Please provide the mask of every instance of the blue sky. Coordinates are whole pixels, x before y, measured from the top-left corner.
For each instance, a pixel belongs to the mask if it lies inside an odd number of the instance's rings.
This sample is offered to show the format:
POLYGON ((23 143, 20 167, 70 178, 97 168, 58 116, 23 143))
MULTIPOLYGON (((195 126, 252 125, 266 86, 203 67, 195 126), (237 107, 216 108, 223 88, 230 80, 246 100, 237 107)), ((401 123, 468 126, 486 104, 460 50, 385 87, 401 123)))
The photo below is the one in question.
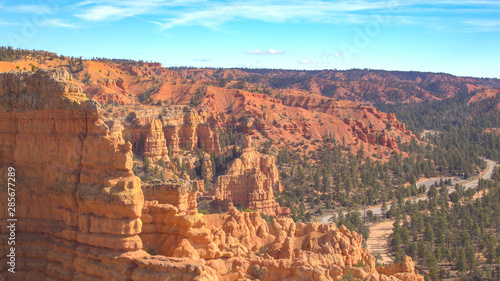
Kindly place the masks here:
POLYGON ((250 0, 246 1, 156 0, 135 1, 127 0, 74 0, 0 1, 0 45, 51 51, 70 56, 121 58, 160 62, 166 66, 281 68, 292 69, 340 69, 361 68, 442 72, 463 76, 488 77, 500 77, 500 0, 397 0, 277 1, 250 0))

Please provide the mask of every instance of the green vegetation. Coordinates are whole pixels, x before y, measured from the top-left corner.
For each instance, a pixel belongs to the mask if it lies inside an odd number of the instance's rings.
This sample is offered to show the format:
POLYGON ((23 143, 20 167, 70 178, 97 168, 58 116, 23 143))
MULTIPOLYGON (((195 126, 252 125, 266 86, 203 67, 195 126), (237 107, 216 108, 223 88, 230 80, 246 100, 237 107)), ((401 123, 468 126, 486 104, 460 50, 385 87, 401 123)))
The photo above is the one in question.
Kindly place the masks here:
POLYGON ((261 280, 262 279, 264 275, 263 271, 259 266, 255 264, 250 267, 251 276, 256 279, 259 280, 261 280))
POLYGON ((297 75, 295 76, 282 77, 280 76, 273 76, 269 78, 268 79, 268 83, 270 87, 278 89, 282 89, 289 88, 297 84, 298 84, 299 88, 309 91, 311 88, 311 81, 312 77, 308 75, 297 75))
MULTIPOLYGON (((461 280, 500 280, 499 266, 500 256, 499 236, 500 224, 500 196, 499 169, 495 168, 492 178, 496 182, 480 180, 477 191, 484 191, 483 198, 472 200, 476 190, 471 189, 467 190, 462 186, 457 185, 454 192, 448 195, 448 189, 441 184, 432 185, 428 193, 429 201, 420 201, 417 205, 408 202, 394 206, 389 213, 396 219, 391 245, 397 260, 401 260, 404 255, 408 255, 429 271, 427 276, 431 281, 449 277, 450 269, 462 273, 461 280)), ((496 106, 500 101, 500 95, 474 103, 468 103, 472 94, 467 94, 463 91, 455 97, 436 101, 413 104, 377 105, 378 109, 389 112, 395 112, 398 119, 407 124, 407 127, 417 133, 421 133, 425 130, 434 130, 428 137, 429 146, 433 146, 431 160, 439 174, 461 175, 466 178, 477 171, 477 167, 484 168, 484 163, 479 157, 485 157, 496 161, 500 161, 500 139, 492 133, 485 133, 486 128, 500 128, 500 118, 496 112, 496 106)), ((416 147, 401 145, 402 150, 414 152, 416 147)))
POLYGON ((27 56, 31 55, 35 57, 36 58, 41 59, 47 57, 50 59, 56 58, 56 54, 45 51, 28 50, 20 49, 19 48, 15 49, 9 46, 7 47, 2 47, 4 46, 0 47, 0 61, 12 62, 16 61, 21 60, 27 56))
POLYGON ((156 85, 152 85, 145 91, 138 96, 139 101, 142 103, 142 102, 150 100, 150 97, 154 94, 159 91, 159 87, 156 85))
POLYGON ((500 139, 493 134, 485 134, 484 130, 490 128, 500 128, 500 116, 495 113, 495 106, 500 103, 500 95, 474 103, 468 104, 469 99, 472 95, 464 94, 456 97, 439 101, 426 102, 410 105, 406 104, 384 105, 377 105, 377 109, 387 112, 394 112, 399 121, 406 123, 408 128, 418 135, 425 130, 434 130, 438 132, 429 136, 428 137, 430 144, 438 147, 443 157, 439 159, 455 157, 454 163, 461 162, 465 165, 468 160, 482 156, 496 161, 500 161, 500 139), (445 152, 448 156, 443 156, 445 152))
POLYGON ((393 234, 391 240, 391 246, 397 262, 407 254, 421 266, 428 270, 428 277, 435 281, 441 278, 449 278, 450 269, 476 276, 480 276, 480 280, 498 280, 500 276, 500 245, 498 241, 500 237, 500 188, 500 181, 481 180, 477 189, 461 190, 459 200, 449 206, 448 188, 443 185, 435 196, 431 196, 428 201, 421 201, 414 203, 407 201, 403 204, 393 205, 390 212, 395 220, 393 234), (483 192, 482 198, 473 199, 473 195, 479 191, 483 192))
POLYGON ((332 98, 333 97, 336 95, 336 90, 338 89, 337 85, 333 84, 325 84, 321 89, 321 94, 324 96, 332 98))
POLYGON ((195 94, 191 97, 190 102, 190 106, 193 107, 194 107, 200 104, 202 100, 203 96, 205 96, 207 91, 205 86, 198 88, 195 94))
POLYGON ((355 209, 362 206, 381 204, 390 200, 402 200, 409 196, 413 196, 423 193, 426 189, 417 189, 415 183, 417 179, 423 176, 430 177, 436 175, 436 168, 432 160, 433 150, 431 146, 420 146, 414 141, 409 147, 417 152, 409 152, 409 157, 405 158, 400 154, 393 152, 389 157, 389 162, 374 161, 364 155, 363 149, 356 156, 346 148, 337 143, 333 138, 326 138, 317 150, 306 155, 302 155, 299 150, 291 151, 283 148, 278 152, 277 161, 284 189, 277 197, 281 207, 291 207, 292 219, 308 221, 311 216, 310 211, 343 207, 350 209, 355 209), (409 187, 404 185, 410 183, 409 187))

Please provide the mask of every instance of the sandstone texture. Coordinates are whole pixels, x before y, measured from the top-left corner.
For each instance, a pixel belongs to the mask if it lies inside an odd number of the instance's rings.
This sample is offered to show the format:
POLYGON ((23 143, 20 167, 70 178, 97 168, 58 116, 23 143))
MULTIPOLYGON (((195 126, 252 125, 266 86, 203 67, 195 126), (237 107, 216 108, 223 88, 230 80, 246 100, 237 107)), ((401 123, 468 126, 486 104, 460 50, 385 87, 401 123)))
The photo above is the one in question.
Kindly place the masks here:
POLYGON ((166 139, 165 141, 161 120, 153 120, 149 125, 148 132, 144 142, 144 156, 148 156, 151 160, 156 162, 157 160, 162 159, 169 161, 168 154, 168 150, 166 144, 166 139))
MULTIPOLYGON (((278 218, 266 222, 258 212, 241 212, 231 206, 224 214, 201 215, 197 210, 196 196, 203 188, 202 181, 175 180, 154 182, 142 185, 140 179, 133 174, 133 144, 127 140, 123 123, 107 119, 99 104, 87 98, 65 70, 40 70, 36 72, 14 72, 0 73, 0 173, 7 174, 8 166, 16 169, 16 276, 8 275, 5 255, 0 258, 0 278, 11 280, 244 280, 259 278, 261 280, 337 280, 350 273, 361 280, 424 280, 415 270, 413 262, 408 257, 402 263, 382 268, 375 268, 375 259, 362 245, 362 236, 342 226, 294 223, 290 218, 278 218)), ((225 180, 217 184, 220 195, 253 203, 247 207, 277 213, 272 191, 281 188, 273 158, 258 153, 248 138, 243 153, 231 166, 225 180), (247 200, 245 191, 254 196, 247 200)), ((144 123, 145 140, 150 139, 147 152, 153 157, 163 157, 163 149, 169 138, 161 139, 161 129, 169 122, 155 115, 144 123)), ((0 250, 6 254, 8 236, 6 220, 9 216, 4 200, 0 206, 0 250)), ((182 109, 182 124, 194 124, 197 115, 182 109)), ((8 198, 7 188, 1 188, 0 198, 8 198)), ((6 177, 1 177, 0 184, 7 187, 6 177)), ((206 174, 210 170, 207 163, 206 174)))
POLYGON ((245 146, 240 157, 235 160, 229 168, 226 174, 218 177, 214 185, 214 194, 217 202, 227 210, 227 203, 231 203, 234 205, 239 205, 244 209, 249 209, 258 211, 264 214, 276 216, 281 213, 281 209, 274 197, 274 190, 281 191, 283 188, 279 179, 279 176, 274 157, 269 155, 263 155, 251 144, 251 137, 247 136, 245 139, 245 146))
MULTIPOLYGON (((144 198, 139 179, 132 172, 132 145, 123 140, 121 132, 111 130, 99 117, 99 103, 88 99, 72 81, 68 72, 61 70, 39 70, 35 72, 9 72, 0 74, 0 172, 6 176, 8 167, 16 168, 16 253, 16 280, 159 280, 154 272, 174 272, 178 275, 185 273, 188 279, 201 278, 209 280, 210 276, 201 264, 193 266, 188 262, 181 260, 166 263, 150 256, 142 250, 143 244, 139 236, 142 230, 141 216, 144 203, 144 198)), ((7 236, 6 219, 9 215, 3 201, 0 209, 1 245, 2 253, 7 253, 7 236)), ((9 279, 5 255, 1 255, 0 276, 9 279)), ((0 198, 7 198, 7 189, 2 188, 0 198)), ((6 177, 1 177, 0 184, 7 186, 6 177)))
MULTIPOLYGON (((221 129, 226 131, 234 125, 239 132, 253 136, 256 146, 273 139, 273 146, 278 149, 283 146, 312 151, 320 144, 314 141, 332 137, 339 144, 350 147, 353 154, 364 148, 368 157, 384 159, 393 151, 398 151, 397 142, 409 142, 413 136, 405 127, 389 114, 377 112, 373 107, 359 104, 369 101, 392 102, 415 102, 433 100, 455 95, 459 89, 458 84, 465 83, 471 93, 482 89, 479 81, 439 74, 420 74, 416 76, 399 73, 355 70, 349 71, 322 71, 314 74, 310 81, 310 89, 306 90, 296 85, 290 85, 282 89, 267 84, 274 77, 282 78, 308 76, 312 73, 280 70, 257 74, 239 69, 165 69, 159 63, 101 61, 90 60, 81 62, 82 71, 74 75, 79 77, 78 84, 87 94, 105 107, 105 115, 115 116, 115 105, 130 107, 130 111, 137 110, 138 125, 123 123, 123 133, 130 133, 130 138, 123 137, 132 143, 134 154, 142 156, 143 148, 137 149, 137 143, 143 144, 153 119, 161 119, 166 144, 174 154, 186 149, 191 150, 201 149, 208 153, 221 153, 216 134, 221 129), (437 83, 446 95, 433 97, 424 87, 417 90, 419 84, 426 85, 437 83), (388 95, 408 84, 417 86, 416 91, 388 95), (321 94, 326 86, 335 89, 334 98, 329 98, 321 94), (244 87, 236 88, 238 82, 249 78, 260 78, 253 83, 246 82, 244 87), (144 108, 156 114, 140 112, 144 108), (269 87, 267 93, 263 94, 262 87, 269 87), (368 93, 364 97, 359 93, 368 93)), ((56 57, 40 64, 37 59, 28 56, 21 61, 0 63, 0 70, 15 69, 17 65, 28 68, 32 65, 39 67, 53 67, 70 64, 66 58, 56 57)), ((154 145, 163 144, 160 138, 154 145)))
MULTIPOLYGON (((173 155, 179 154, 184 150, 202 150, 209 154, 221 152, 217 136, 204 119, 191 108, 183 106, 173 106, 162 110, 148 109, 132 111, 127 111, 126 118, 122 116, 123 132, 124 138, 130 140, 133 146, 134 153, 147 156, 155 162, 161 159, 168 161, 168 148, 173 155)), ((116 118, 118 116, 110 116, 108 119, 116 118)))
POLYGON ((379 112, 372 107, 349 101, 337 101, 320 95, 310 94, 291 93, 286 98, 276 99, 264 94, 254 93, 242 90, 207 87, 203 102, 197 107, 200 114, 215 128, 223 127, 227 128, 226 124, 235 124, 237 130, 253 137, 256 147, 272 139, 272 145, 278 148, 284 146, 290 149, 302 148, 308 150, 314 150, 317 145, 317 140, 332 138, 339 144, 350 148, 354 152, 364 149, 370 157, 377 153, 381 159, 384 154, 398 149, 397 142, 409 142, 414 135, 391 114, 379 112))
POLYGON ((182 107, 182 119, 171 119, 166 116, 164 123, 165 124, 164 129, 165 136, 167 140, 167 144, 171 146, 173 150, 178 152, 182 149, 191 150, 201 149, 209 154, 214 153, 219 153, 220 149, 217 136, 206 121, 194 109, 187 107, 182 107))

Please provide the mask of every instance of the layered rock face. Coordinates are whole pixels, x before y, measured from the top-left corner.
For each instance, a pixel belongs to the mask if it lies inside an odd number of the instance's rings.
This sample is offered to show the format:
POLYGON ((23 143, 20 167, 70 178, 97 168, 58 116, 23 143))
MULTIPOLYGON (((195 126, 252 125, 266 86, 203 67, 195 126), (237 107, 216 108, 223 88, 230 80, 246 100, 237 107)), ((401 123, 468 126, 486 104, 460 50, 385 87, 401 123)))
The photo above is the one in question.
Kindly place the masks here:
POLYGON ((223 215, 210 215, 205 217, 213 236, 213 240, 221 250, 221 254, 227 259, 213 259, 207 260, 207 265, 215 269, 220 280, 233 280, 250 276, 255 277, 259 276, 261 280, 339 280, 345 275, 350 273, 356 278, 363 280, 417 280, 422 281, 423 277, 416 273, 411 258, 407 258, 402 265, 394 265, 394 268, 379 271, 375 266, 375 259, 367 250, 362 247, 362 237, 355 232, 351 232, 343 226, 337 228, 335 224, 325 225, 317 223, 310 223, 306 225, 302 223, 295 224, 291 218, 279 218, 269 222, 264 221, 258 213, 240 212, 232 207, 228 213, 223 215))
MULTIPOLYGON (((291 218, 279 218, 267 223, 257 212, 241 212, 232 207, 224 214, 201 215, 193 210, 179 211, 178 205, 162 204, 156 201, 146 201, 142 218, 144 225, 141 237, 148 250, 162 255, 196 259, 202 258, 207 267, 215 270, 218 280, 238 280, 257 277, 261 280, 338 280, 350 273, 356 278, 363 280, 409 280, 422 281, 423 277, 416 273, 412 259, 407 257, 403 263, 384 268, 375 268, 375 259, 362 245, 362 236, 343 227, 337 228, 335 224, 325 225, 317 223, 304 224, 300 223, 295 224, 291 218)), ((177 184, 178 194, 191 193, 193 189, 185 188, 181 184, 177 184)), ((167 189, 176 189, 175 184, 167 189)))
POLYGON ((174 106, 164 109, 163 113, 153 110, 146 110, 129 113, 130 120, 124 122, 124 138, 129 139, 133 145, 133 149, 136 154, 147 156, 155 162, 162 158, 168 162, 168 151, 167 146, 171 148, 173 154, 181 152, 182 149, 195 150, 200 149, 210 154, 214 152, 219 154, 220 148, 217 136, 206 122, 193 110, 188 107, 180 106, 174 106), (156 118, 160 115, 161 119, 156 118))
POLYGON ((149 125, 147 135, 145 139, 144 146, 144 155, 149 157, 153 161, 155 162, 162 158, 167 161, 169 161, 168 154, 168 150, 166 144, 166 142, 162 128, 162 124, 160 120, 153 120, 149 125))
MULTIPOLYGON (((338 228, 334 225, 296 224, 289 218, 279 218, 267 223, 257 212, 240 212, 232 207, 227 214, 203 215, 197 212, 195 197, 201 187, 199 183, 179 180, 141 187, 140 181, 132 172, 132 144, 124 141, 120 125, 106 125, 100 115, 99 104, 87 98, 72 82, 68 72, 57 70, 52 71, 40 70, 35 73, 0 73, 0 173, 6 176, 8 167, 15 167, 16 231, 16 275, 7 271, 7 260, 3 254, 0 261, 0 279, 17 280, 232 280, 258 277, 262 280, 337 280, 349 272, 362 280, 424 280, 415 271, 413 263, 408 258, 402 264, 378 269, 374 266, 375 259, 361 245, 361 236, 342 227, 338 228), (152 256, 142 249, 161 254, 152 256)), ((275 179, 274 161, 257 154, 248 141, 243 156, 231 170, 236 176, 251 171, 266 177, 254 190, 280 188, 275 179)), ((2 253, 9 253, 7 221, 8 215, 4 200, 0 207, 0 249, 2 253)), ((8 198, 7 190, 0 190, 0 198, 8 198)), ((6 177, 0 177, 0 185, 7 186, 6 177)))
POLYGON ((399 263, 377 268, 377 273, 389 276, 393 275, 397 278, 401 280, 418 280, 416 274, 415 265, 411 258, 406 255, 400 263, 399 263))
POLYGON ((191 181, 191 182, 181 179, 144 186, 143 188, 146 199, 144 207, 142 210, 142 219, 144 223, 141 235, 142 240, 145 245, 145 249, 152 252, 167 256, 212 259, 221 257, 220 251, 217 245, 212 240, 210 231, 207 227, 203 215, 198 213, 196 207, 196 195, 200 188, 198 181, 191 181))
POLYGON ((173 150, 177 152, 184 148, 185 149, 192 150, 201 149, 210 154, 214 152, 219 154, 220 150, 218 139, 213 131, 200 115, 199 115, 192 109, 185 107, 182 119, 182 122, 174 122, 166 120, 164 128, 165 137, 167 140, 167 145, 171 146, 173 150))
POLYGON ((260 145, 272 140, 272 145, 277 148, 284 146, 290 149, 300 144, 301 149, 311 151, 318 148, 318 140, 330 138, 336 140, 339 144, 350 147, 354 153, 362 149, 369 152, 370 157, 384 158, 386 152, 397 149, 397 141, 406 142, 410 141, 413 136, 411 132, 391 114, 376 111, 373 107, 349 101, 334 100, 323 96, 312 94, 299 94, 291 90, 289 95, 281 101, 271 98, 267 95, 232 89, 224 89, 213 87, 207 87, 207 92, 199 108, 200 113, 215 126, 223 127, 232 124, 240 132, 253 136, 256 143, 260 145))
POLYGON ((214 194, 222 208, 226 203, 231 202, 235 205, 240 205, 242 208, 256 210, 264 214, 276 216, 281 213, 281 209, 275 199, 273 190, 282 190, 282 186, 279 177, 278 171, 272 156, 268 155, 261 155, 251 143, 251 138, 247 136, 245 139, 245 145, 242 155, 233 162, 225 175, 219 176, 214 185, 214 194))
MULTIPOLYGON (((0 172, 6 176, 8 167, 14 167, 16 171, 16 257, 17 258, 15 280, 153 280, 150 270, 155 269, 160 275, 167 272, 184 273, 193 278, 197 276, 210 276, 201 264, 193 267, 187 260, 181 260, 168 264, 150 257, 147 253, 141 250, 143 246, 139 234, 142 228, 141 216, 144 200, 139 178, 132 174, 132 144, 124 142, 120 131, 112 131, 99 117, 99 105, 86 97, 72 81, 69 73, 61 70, 39 70, 35 72, 9 72, 0 74, 0 172)), ((3 201, 0 210, 0 246, 3 253, 7 252, 8 229, 6 227, 7 209, 3 201)), ((7 269, 5 255, 1 257, 0 275, 10 280, 14 277, 7 269)), ((7 198, 7 189, 1 189, 0 198, 7 198)), ((7 186, 6 177, 1 177, 0 184, 7 186)))
POLYGON ((159 182, 143 184, 142 188, 144 195, 145 201, 156 201, 160 204, 169 204, 175 207, 180 212, 196 211, 197 206, 196 199, 196 194, 201 191, 200 182, 195 180, 191 181, 187 181, 182 179, 173 179, 165 182, 159 181, 159 182))
POLYGON ((372 145, 379 145, 387 147, 391 149, 397 149, 397 144, 395 137, 407 138, 412 136, 412 132, 406 129, 405 124, 398 121, 394 113, 388 113, 380 112, 370 106, 366 106, 346 101, 331 101, 325 102, 324 98, 313 95, 307 96, 297 96, 287 100, 287 105, 299 106, 310 111, 324 113, 334 117, 341 118, 348 127, 351 136, 350 137, 372 145), (386 128, 391 127, 390 131, 386 128))
MULTIPOLYGON (((147 156, 151 161, 156 162, 161 159, 165 161, 169 161, 168 152, 164 135, 161 121, 154 117, 148 116, 148 118, 135 118, 132 123, 123 122, 124 129, 123 134, 124 138, 131 142, 133 151, 137 155, 147 156)), ((128 115, 135 115, 135 113, 128 115)))

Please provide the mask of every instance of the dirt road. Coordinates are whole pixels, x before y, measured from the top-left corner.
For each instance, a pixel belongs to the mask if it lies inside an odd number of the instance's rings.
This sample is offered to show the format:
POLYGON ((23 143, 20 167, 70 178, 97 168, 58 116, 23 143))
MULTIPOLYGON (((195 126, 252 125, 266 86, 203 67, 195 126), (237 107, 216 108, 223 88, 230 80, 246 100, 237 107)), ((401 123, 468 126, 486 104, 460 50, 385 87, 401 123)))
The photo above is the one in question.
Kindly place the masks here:
POLYGON ((375 256, 380 253, 381 258, 380 263, 388 264, 394 262, 387 254, 390 253, 388 241, 389 236, 392 232, 393 225, 394 221, 392 220, 387 220, 380 223, 378 223, 370 227, 370 233, 369 238, 366 243, 367 243, 367 247, 371 254, 375 256))

